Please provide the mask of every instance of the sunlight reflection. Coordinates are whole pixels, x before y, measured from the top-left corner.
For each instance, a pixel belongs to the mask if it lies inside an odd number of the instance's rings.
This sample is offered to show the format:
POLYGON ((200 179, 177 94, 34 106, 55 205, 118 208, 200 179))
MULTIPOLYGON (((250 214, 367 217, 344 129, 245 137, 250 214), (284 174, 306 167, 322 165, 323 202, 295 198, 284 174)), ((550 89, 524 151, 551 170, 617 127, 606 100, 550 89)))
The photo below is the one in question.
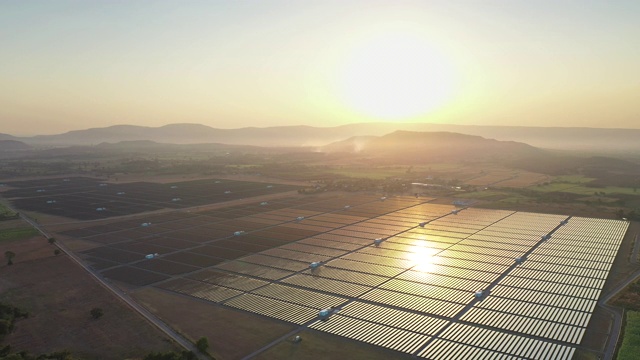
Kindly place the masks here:
POLYGON ((423 240, 418 240, 413 247, 411 247, 410 251, 407 256, 408 260, 412 261, 414 266, 414 270, 423 272, 425 273, 430 271, 434 266, 435 262, 434 261, 436 257, 432 256, 439 252, 439 250, 428 246, 428 242, 423 240))

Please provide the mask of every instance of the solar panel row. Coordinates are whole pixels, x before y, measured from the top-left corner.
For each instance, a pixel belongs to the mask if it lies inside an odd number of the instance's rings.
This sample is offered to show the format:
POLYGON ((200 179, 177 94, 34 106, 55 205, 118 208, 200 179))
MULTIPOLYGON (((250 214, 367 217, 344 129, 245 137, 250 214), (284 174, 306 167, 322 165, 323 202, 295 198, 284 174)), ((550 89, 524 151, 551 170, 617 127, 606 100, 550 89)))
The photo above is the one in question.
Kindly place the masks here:
MULTIPOLYGON (((226 239, 209 241, 197 251, 220 255, 223 249, 250 249, 254 253, 187 274, 182 278, 161 282, 156 286, 220 304, 427 358, 548 358, 569 359, 581 339, 628 224, 620 221, 572 218, 565 225, 566 216, 470 208, 452 214, 452 205, 418 204, 414 198, 371 202, 371 197, 349 197, 350 208, 344 209, 344 198, 317 202, 318 207, 292 202, 290 208, 252 210, 239 208, 199 215, 214 220, 205 224, 196 217, 185 241, 201 235, 201 228, 228 234, 226 239), (222 226, 227 213, 246 214, 234 221, 248 230, 244 235, 229 237, 237 228, 222 226), (336 313, 320 321, 317 311, 332 307, 336 313), (311 262, 322 263, 316 270, 308 269, 311 262), (473 296, 477 290, 486 290, 479 299, 473 296), (308 236, 292 233, 307 230, 308 236), (376 238, 382 239, 378 246, 373 245, 376 238)), ((154 240, 122 241, 127 250, 144 243, 177 247, 177 238, 163 244, 155 234, 154 240)), ((110 248, 110 256, 129 261, 116 241, 110 248)), ((122 234, 149 231, 122 227, 122 234)), ((90 238, 99 238, 99 230, 87 233, 90 238)), ((165 258, 171 261, 180 251, 165 258)), ((166 232, 173 232, 168 221, 166 232)))
MULTIPOLYGON (((324 267, 314 272, 307 270, 286 278, 282 282, 307 288, 311 292, 335 293, 354 298, 327 321, 318 320, 308 327, 405 352, 421 351, 417 355, 428 358, 464 358, 460 354, 492 358, 548 358, 569 359, 575 350, 568 344, 578 344, 584 333, 601 287, 605 278, 613 257, 595 257, 591 251, 554 257, 550 252, 564 233, 574 235, 560 226, 550 240, 541 240, 565 220, 564 216, 525 213, 497 212, 469 209, 454 215, 448 215, 437 220, 438 227, 428 223, 421 227, 412 226, 405 231, 397 232, 398 226, 379 232, 365 221, 353 228, 348 227, 327 233, 310 241, 319 247, 332 248, 332 244, 349 243, 355 239, 370 239, 379 234, 388 238, 379 247, 369 246, 358 249, 356 244, 340 253, 325 254, 337 258, 326 262, 324 267), (473 300, 472 291, 485 287, 497 280, 487 298, 468 307, 473 300), (477 343, 465 336, 474 333, 492 334, 492 340, 477 343), (514 268, 514 257, 531 251, 530 258, 514 268), (444 219, 454 218, 458 221, 448 231, 444 219), (472 226, 462 226, 465 217, 474 219, 472 226), (415 254, 418 248, 428 249, 420 254, 424 259, 416 259, 415 254), (557 275, 554 282, 549 282, 546 273, 557 275), (435 339, 427 339, 417 334, 436 335, 435 339), (383 316, 384 312, 395 311, 400 313, 383 316), (566 261, 569 256, 581 263, 566 261), (422 325, 416 317, 432 325, 422 325), (425 259, 430 263, 420 267, 425 259), (561 345, 552 341, 564 342, 568 345, 561 345), (591 260, 585 266, 585 257, 591 260)), ((611 236, 613 248, 618 246, 627 228, 616 221, 617 232, 603 226, 603 237, 611 236)), ((315 251, 297 243, 284 246, 292 253, 278 255, 286 256, 298 251, 315 251)), ((575 221, 576 226, 585 222, 575 221)))

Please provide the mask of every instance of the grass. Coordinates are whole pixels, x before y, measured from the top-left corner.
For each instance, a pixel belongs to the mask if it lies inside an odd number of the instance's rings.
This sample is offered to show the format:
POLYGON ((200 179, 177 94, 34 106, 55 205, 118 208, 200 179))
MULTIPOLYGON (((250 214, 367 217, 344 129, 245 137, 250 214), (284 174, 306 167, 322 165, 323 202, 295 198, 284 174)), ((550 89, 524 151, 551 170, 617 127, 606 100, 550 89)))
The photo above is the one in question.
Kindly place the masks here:
MULTIPOLYGON (((540 186, 530 186, 528 189, 540 192, 565 192, 583 195, 594 195, 594 193, 604 193, 610 195, 616 194, 631 195, 640 195, 640 192, 629 187, 617 187, 613 186, 601 187, 589 187, 584 185, 585 182, 557 182, 555 181, 549 184, 540 186)), ((591 180, 588 178, 582 178, 586 180, 591 180)))
POLYGON ((485 191, 480 191, 464 193, 456 194, 455 198, 463 198, 482 199, 498 197, 504 197, 506 196, 505 192, 500 191, 496 190, 483 190, 485 191))
POLYGON ((14 216, 16 213, 3 204, 1 202, 0 205, 0 217, 7 217, 14 216))
POLYGON ((630 311, 638 311, 640 314, 640 281, 636 281, 629 285, 616 299, 613 304, 617 306, 623 307, 630 311))
MULTIPOLYGON (((550 184, 538 186, 537 185, 533 186, 530 186, 528 189, 540 192, 556 192, 560 191, 565 192, 573 192, 573 189, 579 188, 580 189, 587 189, 584 187, 574 183, 552 183, 550 184)), ((593 189, 590 192, 592 195, 595 190, 593 189)), ((596 190, 600 192, 600 189, 596 190)))
POLYGON ((640 352, 640 312, 634 311, 629 311, 627 314, 626 324, 624 332, 622 345, 618 353, 617 360, 633 360, 638 359, 638 355, 640 352))
MULTIPOLYGON (((384 179, 390 177, 410 177, 428 175, 438 176, 438 172, 448 172, 460 170, 461 165, 456 163, 437 163, 439 164, 419 165, 412 166, 408 165, 384 166, 355 166, 343 165, 339 167, 330 166, 326 170, 327 173, 357 178, 384 179), (410 169, 410 172, 406 172, 410 169)), ((462 174, 459 174, 459 177, 466 177, 462 174)))
POLYGON ((432 163, 434 164, 430 164, 423 166, 419 167, 423 170, 430 171, 448 171, 452 170, 459 169, 462 165, 458 163, 432 163))
POLYGON ((595 178, 589 178, 582 175, 565 175, 561 176, 558 176, 554 177, 553 181, 556 182, 562 182, 576 184, 584 184, 592 181, 595 178))
POLYGON ((502 199, 498 201, 502 203, 516 204, 523 203, 527 203, 531 201, 531 198, 524 196, 519 195, 515 195, 502 199))
POLYGON ((21 228, 6 229, 0 230, 0 241, 18 240, 31 237, 40 234, 37 230, 31 227, 19 227, 21 228))
POLYGON ((328 169, 327 172, 333 174, 357 178, 384 179, 391 177, 395 177, 406 176, 408 167, 394 168, 377 168, 356 168, 328 169))

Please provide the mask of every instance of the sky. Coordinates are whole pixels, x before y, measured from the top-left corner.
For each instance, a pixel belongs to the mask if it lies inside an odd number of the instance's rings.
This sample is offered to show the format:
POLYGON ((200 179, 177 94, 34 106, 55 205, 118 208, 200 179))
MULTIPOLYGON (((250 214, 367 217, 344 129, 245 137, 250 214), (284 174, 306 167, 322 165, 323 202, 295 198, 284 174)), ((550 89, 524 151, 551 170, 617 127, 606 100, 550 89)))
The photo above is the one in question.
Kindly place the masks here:
POLYGON ((334 126, 351 123, 390 121, 486 125, 640 128, 640 1, 492 0, 351 1, 347 0, 158 1, 39 1, 5 0, 0 2, 0 132, 15 135, 55 134, 72 130, 123 124, 158 126, 173 123, 199 123, 219 128, 260 127, 287 125, 334 126))

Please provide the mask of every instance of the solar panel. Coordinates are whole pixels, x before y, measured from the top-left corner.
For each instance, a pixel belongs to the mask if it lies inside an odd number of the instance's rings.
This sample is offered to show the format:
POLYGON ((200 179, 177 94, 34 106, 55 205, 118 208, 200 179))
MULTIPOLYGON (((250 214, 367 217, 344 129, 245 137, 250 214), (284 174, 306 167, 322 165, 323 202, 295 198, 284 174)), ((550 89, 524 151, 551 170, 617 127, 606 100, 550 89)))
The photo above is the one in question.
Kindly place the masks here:
MULTIPOLYGON (((287 208, 250 216, 256 219, 277 219, 287 217, 292 231, 326 227, 324 232, 214 266, 233 277, 223 282, 203 271, 188 276, 200 282, 163 285, 167 289, 214 301, 232 307, 429 359, 522 359, 570 359, 582 340, 619 247, 628 227, 628 222, 533 213, 468 208, 453 214, 451 206, 425 203, 412 199, 368 202, 365 197, 355 197, 347 210, 343 199, 322 202, 323 214, 303 204, 309 213, 287 208), (328 308, 332 310, 321 319, 317 311, 328 308), (305 219, 294 223, 295 217, 303 215, 305 219), (318 265, 314 270, 309 267, 312 261, 318 265), (377 245, 372 241, 381 238, 377 245)), ((271 229, 270 238, 277 240, 277 233, 271 229)))

